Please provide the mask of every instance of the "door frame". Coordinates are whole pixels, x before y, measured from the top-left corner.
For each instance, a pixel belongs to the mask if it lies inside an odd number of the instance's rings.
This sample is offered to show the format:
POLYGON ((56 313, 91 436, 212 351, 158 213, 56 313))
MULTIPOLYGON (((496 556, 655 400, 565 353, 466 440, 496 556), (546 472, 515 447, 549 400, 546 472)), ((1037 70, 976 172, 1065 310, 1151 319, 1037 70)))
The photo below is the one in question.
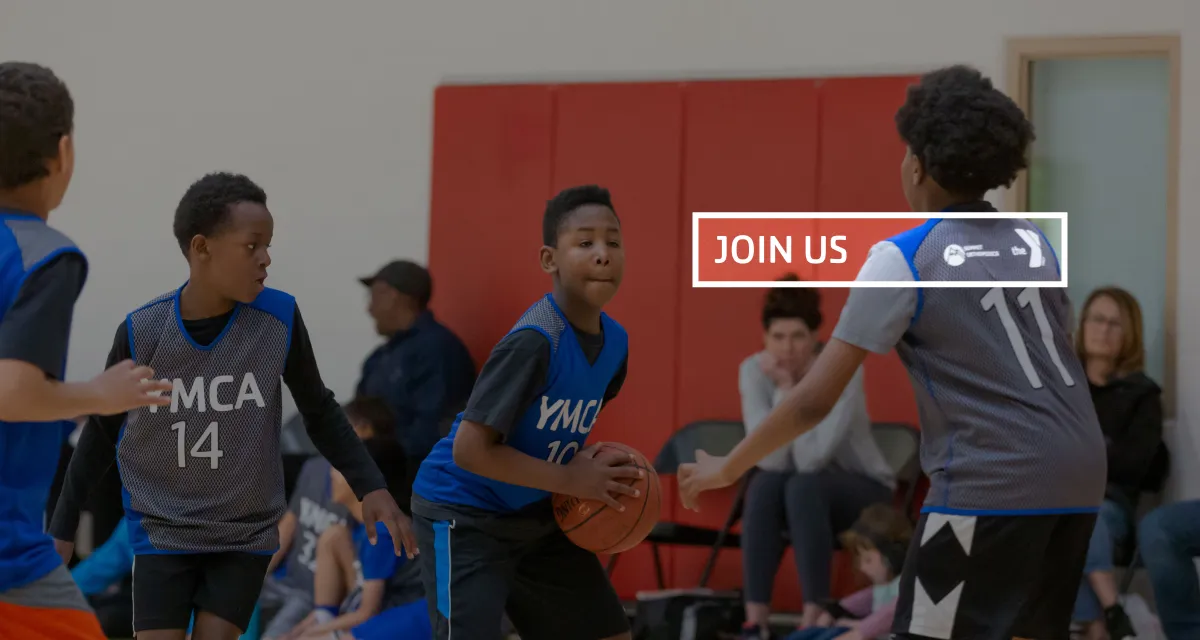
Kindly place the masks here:
MULTIPOLYGON (((1031 114, 1031 87, 1033 63, 1040 60, 1074 58, 1141 57, 1159 57, 1167 59, 1169 70, 1169 110, 1167 160, 1167 244, 1165 248, 1166 275, 1164 319, 1164 378, 1162 382, 1164 411, 1168 420, 1176 415, 1176 379, 1178 248, 1179 171, 1180 145, 1181 36, 1177 34, 1128 36, 1074 36, 1031 38, 1011 38, 1006 40, 1007 92, 1027 114, 1031 114)), ((1010 212, 1028 212, 1028 172, 1022 170, 1006 194, 1006 205, 1010 212)))

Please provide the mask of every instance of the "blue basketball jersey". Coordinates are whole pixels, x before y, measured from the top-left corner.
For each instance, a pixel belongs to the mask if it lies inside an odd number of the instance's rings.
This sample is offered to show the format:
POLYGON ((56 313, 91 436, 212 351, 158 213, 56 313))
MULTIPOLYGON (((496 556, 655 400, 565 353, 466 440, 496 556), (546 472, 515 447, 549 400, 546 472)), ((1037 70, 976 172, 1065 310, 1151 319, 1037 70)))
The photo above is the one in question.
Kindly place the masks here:
MULTIPOLYGON (((600 411, 605 393, 628 353, 628 338, 624 329, 604 313, 601 318, 604 340, 603 349, 594 363, 589 363, 571 327, 551 296, 548 294, 528 309, 509 333, 530 330, 543 334, 550 343, 551 354, 546 383, 535 402, 513 424, 505 444, 531 456, 559 464, 566 464, 584 446, 600 411)), ((463 416, 460 412, 447 436, 438 443, 422 464, 414 483, 414 493, 429 502, 472 507, 495 512, 513 512, 549 496, 549 492, 496 481, 464 470, 453 462, 453 443, 463 416)))
MULTIPOLYGON (((25 585, 41 578, 62 564, 51 538, 44 531, 45 507, 57 468, 62 445, 74 427, 73 422, 44 423, 0 421, 0 592, 25 585)), ((72 241, 38 217, 30 214, 0 211, 0 323, 4 319, 30 275, 56 258, 67 253, 82 254, 72 241)), ((65 378, 66 361, 53 376, 60 380, 65 378)))

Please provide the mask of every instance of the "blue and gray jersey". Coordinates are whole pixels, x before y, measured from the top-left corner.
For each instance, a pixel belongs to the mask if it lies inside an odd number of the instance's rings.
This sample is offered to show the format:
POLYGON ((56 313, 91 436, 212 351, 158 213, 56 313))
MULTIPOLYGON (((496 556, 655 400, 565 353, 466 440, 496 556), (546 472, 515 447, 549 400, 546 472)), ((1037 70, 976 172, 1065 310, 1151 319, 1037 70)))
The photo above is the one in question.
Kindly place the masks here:
MULTIPOLYGON (((1106 472, 1105 446, 1083 369, 1071 345, 1071 305, 1064 288, 929 288, 855 288, 851 293, 833 335, 837 339, 877 353, 886 353, 894 347, 910 375, 917 398, 922 430, 921 461, 931 483, 924 511, 981 515, 1025 515, 1095 511, 1103 498, 1106 472)), ((857 280, 890 281, 1034 282, 1060 279, 1057 258, 1036 225, 1021 219, 937 219, 874 246, 857 280)))

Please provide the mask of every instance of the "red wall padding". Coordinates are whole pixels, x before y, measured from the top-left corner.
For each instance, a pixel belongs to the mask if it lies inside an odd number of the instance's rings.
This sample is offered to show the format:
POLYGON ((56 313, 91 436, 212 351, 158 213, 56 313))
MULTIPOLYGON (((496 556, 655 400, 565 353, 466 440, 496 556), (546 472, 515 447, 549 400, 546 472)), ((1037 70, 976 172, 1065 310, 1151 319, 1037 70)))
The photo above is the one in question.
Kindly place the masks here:
MULTIPOLYGON (((677 220, 681 159, 679 152, 683 127, 682 90, 678 84, 570 85, 557 88, 553 176, 554 191, 574 185, 596 183, 611 189, 622 227, 627 264, 619 293, 606 311, 628 330, 630 348, 628 377, 618 399, 603 410, 593 439, 624 442, 653 458, 670 435, 675 416, 678 309, 678 266, 681 256, 677 220)), ((657 587, 650 549, 644 545, 623 554, 615 574, 624 594, 657 587)), ((666 497, 661 517, 671 519, 675 502, 673 494, 666 497)))
MULTIPOLYGON (((820 148, 818 206, 821 211, 857 211, 902 212, 909 210, 900 187, 900 164, 906 150, 895 131, 894 114, 904 101, 906 87, 916 81, 915 77, 830 78, 820 82, 821 141, 820 148)), ((916 405, 907 373, 893 352, 887 356, 869 355, 865 368, 865 384, 869 412, 873 420, 917 423, 916 405)), ((914 226, 914 221, 897 221, 895 232, 914 226)))
MULTIPOLYGON (((480 364, 522 311, 550 286, 536 262, 544 200, 563 187, 594 182, 611 188, 625 234, 626 280, 608 312, 630 331, 630 375, 619 399, 603 412, 596 439, 623 441, 653 457, 672 432, 692 420, 740 418, 736 368, 746 356, 761 348, 760 313, 763 289, 693 289, 690 285, 691 211, 905 211, 899 187, 899 164, 904 152, 891 119, 913 77, 874 78, 660 83, 441 87, 436 91, 430 250, 430 268, 435 279, 434 312, 463 337, 480 364)), ((915 407, 907 377, 894 355, 867 359, 867 388, 872 419, 916 422, 915 407)), ((715 526, 724 520, 732 495, 727 491, 707 496, 700 514, 679 509, 673 479, 665 477, 663 518, 715 526)), ((649 551, 641 547, 624 555, 613 577, 624 598, 656 586, 649 551)), ((661 553, 669 586, 695 586, 705 555, 701 549, 663 549, 661 553)), ((799 589, 790 550, 776 579, 776 606, 798 609, 799 589)), ((709 585, 716 587, 740 586, 740 552, 723 552, 709 585)), ((848 291, 822 290, 825 321, 820 334, 829 337, 848 291)), ((835 563, 834 590, 843 593, 856 581, 845 556, 835 563)))
MULTIPOLYGON (((686 102, 682 231, 685 247, 692 247, 691 211, 815 211, 819 136, 817 91, 813 80, 771 81, 704 82, 687 85, 686 102)), ((737 366, 750 354, 762 348, 761 306, 765 290, 691 288, 690 251, 687 262, 678 271, 682 310, 678 425, 709 418, 740 418, 737 366)), ((706 495, 699 514, 680 509, 677 521, 711 527, 721 527, 731 505, 733 489, 706 495)), ((699 580, 708 550, 680 547, 674 551, 674 585, 694 586, 699 580)), ((709 585, 718 589, 742 584, 740 552, 722 552, 709 585)), ((795 600, 798 586, 789 553, 780 576, 779 595, 785 600, 795 600)), ((811 278, 812 273, 799 272, 801 277, 811 278)))
POLYGON ((545 86, 461 86, 436 90, 431 199, 429 268, 434 279, 433 311, 465 341, 478 365, 482 365, 496 342, 546 289, 546 280, 538 265, 541 242, 541 218, 545 202, 551 196, 553 88, 545 86))

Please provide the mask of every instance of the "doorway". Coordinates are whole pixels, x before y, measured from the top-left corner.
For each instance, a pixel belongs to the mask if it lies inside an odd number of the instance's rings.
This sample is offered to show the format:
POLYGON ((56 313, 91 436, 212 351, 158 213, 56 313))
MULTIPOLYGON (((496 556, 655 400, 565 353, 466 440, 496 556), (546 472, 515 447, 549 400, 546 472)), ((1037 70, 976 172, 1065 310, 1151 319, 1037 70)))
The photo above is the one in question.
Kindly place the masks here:
POLYGON ((1008 92, 1032 119, 1037 137, 1031 150, 1030 166, 1008 192, 1010 211, 1068 212, 1067 238, 1062 237, 1056 224, 1042 225, 1056 251, 1065 243, 1069 246, 1069 292, 1077 317, 1090 290, 1112 283, 1128 290, 1139 300, 1143 313, 1147 374, 1162 385, 1165 414, 1174 417, 1179 129, 1179 39, 1178 35, 1134 37, 1081 37, 1018 39, 1008 41, 1008 92))

